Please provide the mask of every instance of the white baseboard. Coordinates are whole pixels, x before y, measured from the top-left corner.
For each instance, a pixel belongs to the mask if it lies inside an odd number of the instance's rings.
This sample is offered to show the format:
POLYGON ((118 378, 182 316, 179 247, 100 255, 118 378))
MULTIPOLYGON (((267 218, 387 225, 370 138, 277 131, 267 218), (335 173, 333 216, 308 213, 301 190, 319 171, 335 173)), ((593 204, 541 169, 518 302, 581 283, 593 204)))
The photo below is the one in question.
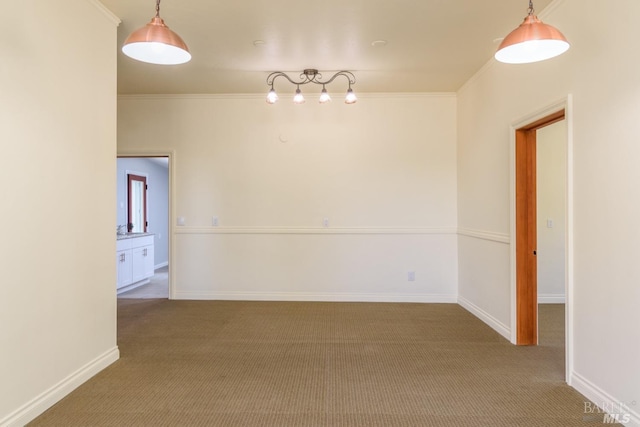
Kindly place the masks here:
POLYGON ((563 294, 538 294, 538 304, 565 304, 566 300, 565 295, 563 294))
POLYGON ((505 338, 510 341, 511 339, 511 333, 510 328, 482 309, 469 301, 461 297, 458 297, 457 303, 473 314, 505 338))
POLYGON ((0 427, 14 427, 23 426, 34 419, 92 377, 120 358, 118 347, 114 347, 79 369, 52 387, 0 420, 0 427))
MULTIPOLYGON (((628 427, 640 427, 640 415, 638 411, 639 402, 625 402, 615 398, 576 372, 572 372, 570 376, 570 385, 592 402, 604 410, 615 408, 614 411, 609 411, 613 414, 618 411, 618 416, 617 421, 622 424, 628 427), (623 413, 619 413, 621 408, 623 413), (625 414, 628 419, 625 419, 625 414)), ((584 414, 587 418, 590 414, 584 414)))
POLYGON ((146 284, 150 282, 150 278, 147 278, 123 287, 118 289, 117 290, 117 295, 137 288, 146 284))
POLYGON ((165 267, 169 265, 169 262, 168 261, 161 263, 157 264, 154 266, 154 270, 156 270, 165 267))
POLYGON ((175 299, 190 300, 236 300, 259 301, 304 301, 327 302, 392 302, 415 303, 457 303, 456 295, 440 294, 378 294, 356 293, 313 293, 291 292, 272 292, 268 293, 250 292, 199 292, 177 291, 174 296, 175 299))

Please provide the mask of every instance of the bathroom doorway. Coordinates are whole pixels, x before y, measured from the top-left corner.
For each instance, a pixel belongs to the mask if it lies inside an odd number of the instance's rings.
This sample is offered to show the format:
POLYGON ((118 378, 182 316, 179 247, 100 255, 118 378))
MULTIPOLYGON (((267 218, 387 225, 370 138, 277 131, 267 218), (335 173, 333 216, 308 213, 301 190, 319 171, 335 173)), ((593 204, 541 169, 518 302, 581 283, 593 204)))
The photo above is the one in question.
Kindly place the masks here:
MULTIPOLYGON (((170 236, 169 232, 170 220, 170 156, 117 156, 117 223, 120 230, 126 230, 126 235, 118 235, 117 240, 128 239, 132 242, 138 241, 140 235, 153 243, 153 248, 147 249, 143 254, 153 256, 151 271, 145 279, 117 289, 118 298, 127 299, 170 299, 170 236), (131 185, 141 183, 143 185, 131 185)), ((136 250, 134 247, 132 255, 135 263, 136 250)))

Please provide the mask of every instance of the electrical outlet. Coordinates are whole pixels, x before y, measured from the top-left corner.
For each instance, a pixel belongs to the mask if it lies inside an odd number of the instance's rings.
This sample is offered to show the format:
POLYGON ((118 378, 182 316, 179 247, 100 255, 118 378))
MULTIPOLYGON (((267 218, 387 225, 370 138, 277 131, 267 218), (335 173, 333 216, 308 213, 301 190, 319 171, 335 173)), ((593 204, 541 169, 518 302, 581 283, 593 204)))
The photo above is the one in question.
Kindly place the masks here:
POLYGON ((415 281, 415 272, 413 271, 409 271, 407 277, 409 282, 410 281, 415 281))
POLYGON ((322 224, 325 228, 329 227, 329 218, 323 218, 322 224))
POLYGON ((213 216, 215 217, 212 217, 212 225, 215 227, 219 226, 219 220, 217 216, 213 216))

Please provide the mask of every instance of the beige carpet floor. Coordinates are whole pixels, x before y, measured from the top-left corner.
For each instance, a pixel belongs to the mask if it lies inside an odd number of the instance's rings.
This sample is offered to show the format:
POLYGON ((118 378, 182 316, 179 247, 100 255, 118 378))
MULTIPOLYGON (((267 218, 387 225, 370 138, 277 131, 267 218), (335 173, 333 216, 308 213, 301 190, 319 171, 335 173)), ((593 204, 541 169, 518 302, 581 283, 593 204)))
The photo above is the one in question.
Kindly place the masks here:
POLYGON ((582 426, 599 423, 583 414, 585 398, 564 383, 563 305, 540 306, 541 345, 534 347, 515 347, 479 320, 456 304, 416 304, 192 301, 119 299, 118 336, 121 359, 87 382, 30 424, 34 426, 560 426, 582 426))

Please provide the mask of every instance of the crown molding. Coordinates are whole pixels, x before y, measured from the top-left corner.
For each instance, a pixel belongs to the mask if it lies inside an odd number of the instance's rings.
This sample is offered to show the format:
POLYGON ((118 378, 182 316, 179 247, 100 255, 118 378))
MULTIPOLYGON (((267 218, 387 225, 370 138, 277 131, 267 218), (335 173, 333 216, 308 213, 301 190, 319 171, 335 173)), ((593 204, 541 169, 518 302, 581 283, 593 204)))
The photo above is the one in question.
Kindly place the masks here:
MULTIPOLYGON (((205 100, 209 99, 216 100, 224 100, 228 99, 235 100, 241 100, 245 99, 252 100, 258 99, 263 101, 267 93, 237 94, 118 94, 118 100, 148 100, 171 99, 196 99, 205 100)), ((431 93, 427 92, 406 93, 402 92, 394 93, 363 93, 357 92, 358 99, 389 99, 393 98, 400 99, 407 98, 412 99, 449 98, 456 98, 458 93, 452 92, 435 92, 431 93)))
POLYGON ((121 22, 120 18, 118 17, 113 13, 105 6, 98 0, 88 0, 88 2, 94 6, 110 21, 117 27, 121 22))
POLYGON ((539 13, 536 15, 542 20, 546 20, 546 18, 552 15, 556 10, 557 9, 565 3, 566 3, 566 0, 554 0, 550 3, 539 13))

